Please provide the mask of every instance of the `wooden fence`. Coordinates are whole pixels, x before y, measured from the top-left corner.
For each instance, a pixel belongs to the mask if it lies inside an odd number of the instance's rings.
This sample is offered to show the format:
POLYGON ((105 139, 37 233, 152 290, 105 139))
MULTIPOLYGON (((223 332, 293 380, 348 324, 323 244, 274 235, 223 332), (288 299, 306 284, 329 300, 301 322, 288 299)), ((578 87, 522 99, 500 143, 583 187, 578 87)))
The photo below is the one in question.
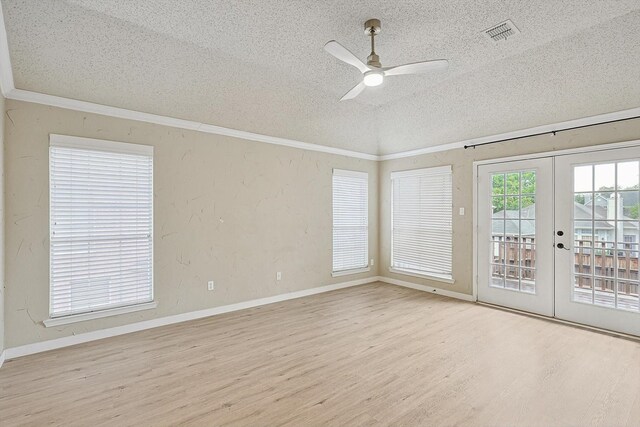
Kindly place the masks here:
MULTIPOLYGON (((637 248, 628 247, 617 249, 613 249, 613 242, 596 242, 595 247, 590 240, 576 240, 574 248, 576 285, 581 288, 590 289, 594 287, 599 290, 613 293, 617 267, 618 289, 618 294, 638 295, 638 287, 637 282, 639 278, 638 272, 639 260, 637 248), (627 281, 637 281, 631 284, 627 281)), ((492 274, 496 277, 505 277, 512 280, 524 279, 535 280, 535 270, 528 270, 536 267, 536 252, 535 239, 531 237, 518 238, 508 236, 505 241, 494 240, 493 259, 492 274)))

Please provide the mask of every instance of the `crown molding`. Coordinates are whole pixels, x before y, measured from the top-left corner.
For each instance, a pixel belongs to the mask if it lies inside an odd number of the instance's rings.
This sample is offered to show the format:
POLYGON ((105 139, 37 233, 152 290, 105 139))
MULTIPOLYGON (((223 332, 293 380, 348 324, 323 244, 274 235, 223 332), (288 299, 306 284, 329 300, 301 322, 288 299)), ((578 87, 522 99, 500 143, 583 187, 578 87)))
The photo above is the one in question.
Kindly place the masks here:
POLYGON ((66 109, 155 124, 177 128, 231 137, 300 149, 375 161, 379 159, 377 155, 370 154, 283 138, 266 135, 181 119, 98 104, 19 89, 14 89, 4 96, 10 99, 57 107, 66 109))
POLYGON ((571 120, 498 134, 455 142, 402 152, 378 156, 378 161, 383 161, 418 156, 426 154, 457 149, 476 144, 482 144, 537 135, 547 133, 563 131, 578 127, 591 126, 605 123, 633 118, 640 115, 640 107, 571 120))
POLYGON ((463 148, 469 145, 480 144, 530 136, 557 131, 561 131, 582 126, 590 126, 618 120, 628 119, 640 115, 640 107, 524 129, 503 133, 396 153, 381 155, 376 155, 289 139, 261 134, 176 118, 103 105, 25 90, 15 88, 9 52, 8 41, 1 2, 0 5, 0 89, 5 98, 118 118, 143 122, 254 141, 300 149, 375 161, 386 161, 463 148))
MULTIPOLYGON (((463 148, 469 145, 480 144, 525 137, 546 133, 557 132, 583 126, 589 126, 636 117, 640 115, 640 107, 524 129, 498 134, 385 155, 376 155, 278 137, 244 131, 192 121, 103 105, 14 88, 5 94, 3 85, 2 89, 6 98, 89 113, 189 130, 300 149, 375 161, 385 161, 413 157, 433 153, 463 148)), ((0 30, 0 60, 2 60, 2 35, 0 30)), ((10 81, 13 85, 13 78, 7 79, 0 75, 0 82, 10 81)), ((5 74, 4 67, 0 65, 0 73, 5 74)))

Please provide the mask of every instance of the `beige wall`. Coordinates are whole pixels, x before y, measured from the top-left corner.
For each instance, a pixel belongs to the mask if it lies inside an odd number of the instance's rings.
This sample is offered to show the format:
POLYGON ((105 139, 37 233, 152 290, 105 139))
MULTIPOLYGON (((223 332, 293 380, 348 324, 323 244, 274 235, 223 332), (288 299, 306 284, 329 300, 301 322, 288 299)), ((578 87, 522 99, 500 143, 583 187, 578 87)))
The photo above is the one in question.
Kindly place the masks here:
POLYGON ((4 141, 5 117, 5 98, 0 94, 0 112, 2 116, 0 119, 0 354, 2 353, 5 347, 5 322, 4 318, 5 273, 4 251, 5 247, 4 242, 5 229, 4 192, 4 151, 5 145, 4 141))
POLYGON ((459 149, 382 162, 379 166, 380 204, 380 243, 381 275, 422 285, 440 288, 472 295, 473 246, 472 222, 473 210, 473 162, 475 161, 579 147, 640 139, 640 118, 636 120, 596 126, 572 131, 562 132, 555 135, 547 135, 494 144, 467 150, 459 149), (456 281, 453 285, 389 272, 390 258, 390 172, 395 171, 438 166, 453 165, 453 203, 454 207, 453 228, 453 276, 456 281), (465 216, 458 216, 459 207, 465 207, 465 216))
POLYGON ((6 281, 6 346, 11 347, 134 322, 377 275, 378 187, 376 162, 302 150, 118 119, 16 101, 7 100, 6 143, 6 281), (151 145, 155 147, 154 161, 155 295, 159 306, 155 309, 46 329, 41 322, 48 317, 49 255, 48 231, 48 149, 50 133, 63 134, 151 145), (333 168, 368 171, 370 180, 370 257, 376 260, 370 273, 332 278, 332 247, 331 180, 333 168), (207 291, 207 280, 216 280, 216 291, 207 291), (281 282, 275 281, 277 270, 283 274, 281 282))
POLYGON ((241 140, 15 101, 6 100, 5 145, 6 240, 5 347, 12 347, 99 329, 345 281, 380 275, 468 294, 472 294, 472 161, 568 148, 640 139, 640 120, 612 124, 491 145, 471 150, 454 150, 380 163, 241 140), (46 329, 41 322, 48 317, 48 134, 54 133, 153 145, 155 149, 154 183, 155 189, 155 292, 158 305, 156 309, 46 329), (454 187, 454 285, 389 273, 390 250, 390 175, 391 171, 446 165, 453 165, 454 187), (333 168, 367 171, 370 177, 370 257, 376 260, 370 273, 331 278, 331 172, 333 168), (206 291, 206 280, 216 280, 216 292, 206 291), (283 271, 283 281, 275 281, 275 271, 283 271), (460 206, 466 209, 466 216, 456 215, 460 206))

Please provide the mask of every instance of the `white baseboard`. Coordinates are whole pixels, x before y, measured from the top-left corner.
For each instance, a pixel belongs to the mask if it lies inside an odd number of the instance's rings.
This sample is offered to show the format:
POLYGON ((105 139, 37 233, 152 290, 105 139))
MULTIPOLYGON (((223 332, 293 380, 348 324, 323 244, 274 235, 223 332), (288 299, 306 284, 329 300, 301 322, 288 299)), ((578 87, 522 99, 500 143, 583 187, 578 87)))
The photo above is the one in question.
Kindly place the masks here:
POLYGON ((28 355, 56 349, 129 333, 202 318, 293 299, 374 282, 382 280, 379 276, 372 277, 312 288, 284 294, 201 310, 163 317, 116 327, 89 332, 5 349, 0 360, 8 360, 28 355))
POLYGON ((391 278, 387 277, 379 277, 378 280, 386 283, 422 291, 441 295, 462 300, 469 301, 475 301, 472 295, 466 294, 433 287, 421 285, 401 280, 391 278))
POLYGON ((381 276, 374 276, 366 278, 329 285, 263 298, 207 309, 173 315, 95 331, 5 349, 0 355, 0 367, 4 361, 24 356, 102 339, 158 327, 212 316, 289 300, 336 290, 380 281, 386 283, 468 301, 473 301, 473 296, 437 288, 418 285, 413 283, 381 276))

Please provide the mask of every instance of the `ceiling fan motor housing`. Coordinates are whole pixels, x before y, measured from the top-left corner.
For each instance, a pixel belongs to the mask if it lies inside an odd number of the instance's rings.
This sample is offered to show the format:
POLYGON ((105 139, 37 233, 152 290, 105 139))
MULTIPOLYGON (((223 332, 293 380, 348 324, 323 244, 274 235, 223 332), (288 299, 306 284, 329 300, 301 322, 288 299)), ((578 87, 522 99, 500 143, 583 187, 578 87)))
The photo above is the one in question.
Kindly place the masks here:
POLYGON ((371 67, 381 68, 381 65, 378 54, 373 53, 367 57, 367 65, 371 67))

